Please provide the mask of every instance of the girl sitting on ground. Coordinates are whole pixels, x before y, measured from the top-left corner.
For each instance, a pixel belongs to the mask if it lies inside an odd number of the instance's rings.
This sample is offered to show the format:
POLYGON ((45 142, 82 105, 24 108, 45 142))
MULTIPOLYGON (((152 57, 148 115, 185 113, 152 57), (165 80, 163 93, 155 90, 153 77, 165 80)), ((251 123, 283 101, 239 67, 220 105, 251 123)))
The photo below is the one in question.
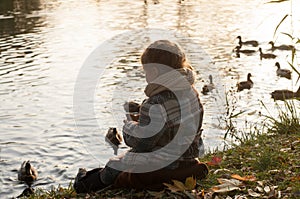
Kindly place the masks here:
POLYGON ((124 187, 142 189, 159 189, 163 188, 163 183, 169 183, 172 179, 183 180, 188 177, 193 176, 199 179, 207 176, 208 170, 206 165, 198 161, 199 153, 204 153, 200 150, 203 144, 201 137, 201 129, 203 117, 203 108, 199 98, 199 92, 194 88, 195 74, 193 69, 188 63, 184 53, 178 45, 167 40, 158 40, 151 44, 143 53, 141 57, 141 61, 148 85, 146 87, 144 92, 148 98, 140 105, 139 117, 137 121, 129 120, 124 120, 123 133, 123 138, 125 142, 131 149, 127 152, 114 158, 110 159, 104 168, 97 168, 87 172, 84 168, 80 170, 75 180, 74 187, 77 193, 82 193, 95 192, 111 185, 115 187, 124 187))

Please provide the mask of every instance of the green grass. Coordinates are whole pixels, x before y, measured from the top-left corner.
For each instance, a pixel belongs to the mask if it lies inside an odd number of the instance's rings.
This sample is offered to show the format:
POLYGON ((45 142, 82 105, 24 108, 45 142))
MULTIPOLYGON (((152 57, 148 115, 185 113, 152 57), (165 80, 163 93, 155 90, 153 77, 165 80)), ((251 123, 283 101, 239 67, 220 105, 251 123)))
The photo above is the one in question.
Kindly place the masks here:
POLYGON ((261 198, 277 198, 281 195, 281 198, 300 198, 300 139, 299 116, 296 111, 297 109, 293 102, 285 102, 284 107, 279 109, 279 116, 275 118, 268 116, 269 128, 264 132, 257 133, 258 130, 249 132, 256 135, 248 136, 238 144, 224 151, 219 151, 211 152, 201 159, 202 162, 210 162, 213 157, 222 157, 222 161, 218 164, 209 166, 210 172, 207 178, 202 180, 197 180, 197 185, 195 189, 191 191, 173 192, 167 189, 161 192, 141 191, 123 189, 105 190, 97 194, 88 194, 80 195, 76 194, 72 187, 72 182, 68 187, 64 188, 60 186, 52 190, 36 190, 34 195, 28 198, 127 198, 205 198, 222 198, 229 196, 233 198, 238 195, 251 198, 249 190, 252 190, 259 194, 261 198), (241 176, 252 176, 256 178, 255 181, 243 181, 239 190, 230 191, 219 194, 212 191, 213 187, 219 185, 218 178, 232 180, 231 174, 237 174, 241 176))
POLYGON ((278 110, 279 110, 279 114, 277 118, 270 116, 266 116, 269 120, 270 124, 269 132, 274 133, 281 132, 279 133, 288 134, 295 132, 300 131, 300 117, 295 104, 293 100, 289 100, 291 101, 285 101, 283 107, 278 104, 275 104, 278 110))

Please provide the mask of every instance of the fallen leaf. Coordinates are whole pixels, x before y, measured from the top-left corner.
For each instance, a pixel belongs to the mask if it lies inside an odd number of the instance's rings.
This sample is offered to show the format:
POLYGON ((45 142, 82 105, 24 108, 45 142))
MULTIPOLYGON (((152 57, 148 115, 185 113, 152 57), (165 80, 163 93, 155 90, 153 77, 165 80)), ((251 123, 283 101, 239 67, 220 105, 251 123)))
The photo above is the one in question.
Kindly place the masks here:
POLYGON ((185 190, 193 190, 196 186, 196 182, 197 182, 195 178, 191 177, 187 177, 189 178, 186 178, 185 182, 185 186, 187 189, 185 190))
POLYGON ((176 180, 172 180, 174 184, 174 186, 180 189, 180 191, 182 191, 186 190, 186 188, 184 184, 180 181, 176 180))
POLYGON ((213 173, 214 174, 218 174, 220 172, 232 172, 228 169, 224 168, 220 169, 216 169, 213 173))
POLYGON ((261 194, 260 194, 256 192, 251 189, 248 189, 248 194, 253 197, 261 197, 261 194))
POLYGON ((235 194, 234 199, 247 199, 249 198, 245 195, 236 195, 235 194))
POLYGON ((153 191, 148 191, 150 190, 146 191, 152 196, 156 198, 160 198, 164 192, 164 190, 159 192, 153 191))
POLYGON ((205 193, 206 194, 202 197, 205 199, 212 199, 213 197, 214 192, 209 192, 205 193))
POLYGON ((283 148, 279 150, 282 152, 287 152, 292 149, 290 148, 283 148))
POLYGON ((271 170, 269 170, 268 173, 271 174, 276 174, 280 172, 281 172, 281 170, 275 169, 271 170))
POLYGON ((241 181, 234 179, 227 179, 223 178, 219 178, 217 179, 220 184, 221 185, 214 186, 210 189, 214 192, 219 193, 224 193, 229 192, 235 190, 240 190, 239 185, 240 187, 243 183, 241 181))
POLYGON ((194 177, 190 177, 186 179, 185 184, 184 184, 180 181, 176 180, 172 180, 174 184, 175 185, 167 184, 169 183, 165 183, 163 184, 169 188, 167 189, 169 189, 173 192, 181 191, 190 190, 194 189, 196 185, 196 179, 192 178, 194 177))
POLYGON ((270 188, 272 190, 270 190, 268 198, 274 198, 276 194, 277 191, 276 191, 274 186, 270 188))
POLYGON ((173 185, 166 183, 162 183, 172 192, 177 192, 181 190, 177 187, 173 185))
POLYGON ((262 188, 264 186, 264 182, 262 181, 257 181, 257 182, 262 188))
POLYGON ((258 186, 254 189, 257 191, 261 193, 265 192, 264 191, 262 187, 258 186))
POLYGON ((240 190, 240 188, 239 187, 232 184, 223 184, 215 186, 214 185, 211 189, 213 192, 218 193, 224 193, 229 192, 235 190, 240 190))
POLYGON ((204 197, 205 196, 205 192, 203 188, 201 191, 201 196, 204 197))
POLYGON ((208 162, 206 163, 210 166, 214 166, 219 165, 222 161, 222 157, 219 157, 216 156, 212 157, 212 158, 210 162, 208 162))
POLYGON ((267 187, 264 187, 264 190, 267 194, 270 193, 271 190, 269 186, 265 186, 267 187))
POLYGON ((231 177, 238 180, 245 181, 255 181, 256 179, 256 177, 254 176, 245 176, 241 177, 240 175, 236 174, 232 174, 231 177))
POLYGON ((242 184, 242 182, 238 180, 234 179, 219 178, 217 179, 220 184, 231 184, 235 186, 241 186, 242 184))
POLYGON ((291 181, 294 181, 292 182, 296 181, 300 181, 300 175, 296 176, 295 176, 291 178, 291 181))

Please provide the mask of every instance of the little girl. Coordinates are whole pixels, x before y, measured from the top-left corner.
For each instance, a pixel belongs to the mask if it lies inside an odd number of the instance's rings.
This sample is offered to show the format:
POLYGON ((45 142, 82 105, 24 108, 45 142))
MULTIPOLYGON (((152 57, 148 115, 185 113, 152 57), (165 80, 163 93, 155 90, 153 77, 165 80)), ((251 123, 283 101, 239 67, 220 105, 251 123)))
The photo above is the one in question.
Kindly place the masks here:
POLYGON ((81 193, 94 192, 110 185, 117 187, 144 188, 158 187, 162 188, 162 183, 169 182, 173 179, 182 180, 190 176, 195 176, 199 178, 205 178, 208 172, 206 165, 198 162, 199 152, 199 148, 202 147, 201 130, 203 115, 203 108, 200 102, 199 95, 194 86, 195 76, 193 69, 187 62, 184 53, 178 45, 167 40, 158 40, 151 44, 144 52, 141 57, 141 60, 146 77, 147 85, 144 92, 148 98, 140 105, 139 117, 137 121, 125 120, 123 128, 123 137, 125 142, 131 149, 123 155, 110 159, 104 168, 98 168, 87 172, 83 169, 80 170, 75 180, 74 187, 77 193, 81 193))

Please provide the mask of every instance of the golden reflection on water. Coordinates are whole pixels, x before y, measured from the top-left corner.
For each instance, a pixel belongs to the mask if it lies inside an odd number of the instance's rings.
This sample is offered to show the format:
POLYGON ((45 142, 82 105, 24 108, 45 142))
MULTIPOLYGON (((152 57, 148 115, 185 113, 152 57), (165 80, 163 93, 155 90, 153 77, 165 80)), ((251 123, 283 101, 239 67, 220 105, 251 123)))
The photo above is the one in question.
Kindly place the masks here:
MULTIPOLYGON (((269 3, 259 0, 233 0, 221 1, 199 0, 185 0, 180 4, 173 0, 162 0, 157 5, 149 0, 147 5, 142 1, 89 0, 85 1, 8 0, 0 2, 0 86, 1 118, 0 130, 1 164, 6 168, 15 168, 23 157, 30 158, 43 173, 43 177, 40 182, 50 186, 58 184, 67 185, 84 161, 89 169, 105 162, 114 153, 104 142, 104 136, 109 125, 115 125, 114 111, 123 114, 121 104, 124 99, 120 97, 113 98, 112 90, 116 88, 131 91, 128 96, 141 101, 144 97, 143 90, 145 83, 139 60, 140 54, 152 39, 142 34, 145 29, 157 28, 176 31, 194 41, 197 45, 193 46, 188 42, 173 35, 172 39, 180 41, 192 65, 196 68, 198 75, 196 87, 200 90, 208 80, 208 75, 212 74, 218 87, 212 94, 200 96, 205 108, 204 133, 204 141, 207 148, 221 147, 224 134, 224 123, 220 123, 220 118, 226 111, 224 100, 224 90, 233 90, 233 106, 237 107, 236 111, 245 111, 235 123, 243 130, 246 122, 255 123, 261 119, 258 113, 268 114, 261 104, 261 100, 274 112, 274 104, 269 93, 275 89, 289 89, 296 90, 298 84, 296 72, 291 80, 279 78, 275 75, 275 61, 279 61, 283 68, 288 68, 287 62, 292 58, 289 52, 274 51, 279 56, 274 60, 259 60, 258 52, 251 56, 242 55, 237 59, 232 51, 237 44, 236 36, 241 35, 244 40, 257 39, 265 52, 271 47, 267 44, 272 39, 278 44, 291 43, 290 38, 280 32, 294 33, 299 38, 300 28, 300 1, 294 0, 281 3, 269 3), (95 93, 95 111, 100 124, 99 131, 85 133, 89 144, 93 148, 97 158, 92 157, 77 136, 73 115, 73 102, 74 84, 84 61, 95 48, 112 37, 130 30, 140 30, 139 34, 126 37, 112 53, 116 55, 99 81, 95 93), (253 74, 254 87, 250 90, 236 93, 236 83, 245 79, 248 72, 253 74), (286 14, 290 14, 277 30, 277 34, 273 37, 274 31, 279 22, 286 14), (207 53, 211 60, 203 60, 203 51, 207 53), (112 107, 117 104, 120 108, 112 107)), ((9 196, 24 188, 19 183, 16 189, 11 182, 15 182, 15 172, 10 172, 6 178, 0 176, 6 191, 2 194, 9 196)))

